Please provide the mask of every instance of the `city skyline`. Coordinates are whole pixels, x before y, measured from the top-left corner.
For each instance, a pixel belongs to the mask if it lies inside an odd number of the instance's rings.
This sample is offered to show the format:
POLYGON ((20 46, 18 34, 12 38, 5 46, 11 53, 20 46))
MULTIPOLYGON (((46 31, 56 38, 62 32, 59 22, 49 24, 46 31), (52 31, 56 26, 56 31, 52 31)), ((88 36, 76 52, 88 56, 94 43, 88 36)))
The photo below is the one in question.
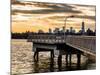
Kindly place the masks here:
POLYGON ((85 23, 85 30, 87 30, 89 28, 94 31, 95 29, 95 6, 93 5, 83 5, 67 4, 61 4, 49 3, 45 3, 29 2, 20 2, 22 3, 18 2, 20 3, 12 3, 12 32, 27 32, 25 31, 39 32, 37 31, 41 29, 45 32, 48 32, 49 28, 53 29, 58 28, 62 28, 64 25, 65 20, 64 22, 66 16, 74 15, 76 17, 72 18, 68 18, 66 22, 66 29, 70 29, 68 28, 73 27, 76 31, 76 32, 80 30, 81 26, 81 22, 84 21, 85 23))
MULTIPOLYGON (((96 34, 96 30, 94 31, 89 28, 87 30, 85 29, 85 25, 84 20, 81 24, 81 26, 80 30, 76 32, 76 31, 77 30, 72 27, 68 28, 70 29, 65 29, 64 25, 62 28, 57 28, 57 27, 54 29, 52 30, 50 27, 46 33, 50 33, 57 34, 55 33, 60 34, 66 33, 67 35, 71 35, 68 33, 72 33, 74 36, 74 34, 87 35, 89 33, 93 33, 93 35, 96 34)), ((42 29, 38 30, 37 34, 38 33, 45 33, 45 30, 44 32, 42 29)), ((32 33, 30 31, 26 31, 26 33, 32 33)), ((35 33, 37 32, 32 32, 35 33)))

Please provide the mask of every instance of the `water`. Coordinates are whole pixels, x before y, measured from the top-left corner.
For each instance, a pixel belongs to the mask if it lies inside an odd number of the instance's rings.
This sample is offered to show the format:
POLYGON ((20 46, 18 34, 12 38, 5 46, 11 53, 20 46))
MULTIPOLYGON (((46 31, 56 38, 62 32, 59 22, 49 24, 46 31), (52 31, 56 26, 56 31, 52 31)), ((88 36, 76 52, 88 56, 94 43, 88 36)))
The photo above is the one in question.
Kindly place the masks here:
MULTIPOLYGON (((37 73, 41 73, 54 71, 55 72, 60 71, 59 69, 56 60, 57 62, 57 56, 55 56, 54 61, 54 68, 52 67, 51 69, 50 62, 50 52, 40 52, 39 55, 39 60, 38 64, 34 62, 33 58, 34 52, 32 52, 32 44, 31 42, 27 42, 27 40, 23 40, 19 39, 18 40, 16 39, 12 39, 11 46, 12 46, 11 50, 12 48, 11 53, 12 51, 11 56, 11 68, 12 74, 26 74, 37 73)), ((69 66, 66 67, 65 57, 63 54, 62 62, 62 66, 61 71, 67 71, 82 70, 89 70, 94 69, 96 68, 96 64, 91 62, 88 62, 86 57, 84 56, 82 56, 81 61, 81 65, 78 69, 76 66, 76 64, 77 60, 75 55, 72 56, 72 64, 73 65, 69 66)))

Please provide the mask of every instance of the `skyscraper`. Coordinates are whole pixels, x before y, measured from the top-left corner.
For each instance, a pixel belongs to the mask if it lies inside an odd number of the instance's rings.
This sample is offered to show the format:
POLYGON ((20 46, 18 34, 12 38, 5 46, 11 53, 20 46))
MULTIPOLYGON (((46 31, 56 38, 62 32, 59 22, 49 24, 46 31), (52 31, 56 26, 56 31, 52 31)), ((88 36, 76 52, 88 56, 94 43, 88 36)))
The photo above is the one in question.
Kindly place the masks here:
POLYGON ((85 32, 85 24, 83 20, 82 24, 82 28, 81 29, 83 35, 85 32))

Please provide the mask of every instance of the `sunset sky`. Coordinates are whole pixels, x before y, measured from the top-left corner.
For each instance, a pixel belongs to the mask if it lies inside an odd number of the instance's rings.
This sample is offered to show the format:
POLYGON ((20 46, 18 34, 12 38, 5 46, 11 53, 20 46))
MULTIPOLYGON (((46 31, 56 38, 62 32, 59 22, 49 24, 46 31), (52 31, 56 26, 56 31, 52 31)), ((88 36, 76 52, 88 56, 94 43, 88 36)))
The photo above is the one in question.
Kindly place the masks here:
POLYGON ((66 29, 70 29, 68 28, 72 27, 77 31, 79 31, 81 28, 81 24, 83 20, 85 23, 85 29, 89 28, 93 30, 95 30, 95 5, 84 5, 68 4, 50 3, 38 3, 33 1, 23 0, 17 0, 21 2, 12 2, 12 32, 21 32, 32 31, 36 32, 41 29, 46 32, 47 32, 49 28, 53 29, 57 27, 61 29, 64 25, 64 21, 66 16, 74 15, 73 16, 75 17, 71 18, 67 18, 66 25, 66 29))

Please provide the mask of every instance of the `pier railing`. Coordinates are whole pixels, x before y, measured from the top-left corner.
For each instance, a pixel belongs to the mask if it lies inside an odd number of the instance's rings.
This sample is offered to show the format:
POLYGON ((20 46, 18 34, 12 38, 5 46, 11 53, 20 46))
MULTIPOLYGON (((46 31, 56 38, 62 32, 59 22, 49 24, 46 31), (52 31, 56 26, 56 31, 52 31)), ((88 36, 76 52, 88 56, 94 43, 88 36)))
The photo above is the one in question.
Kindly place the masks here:
POLYGON ((31 35, 28 37, 28 41, 31 42, 45 43, 51 43, 49 44, 60 43, 66 43, 66 44, 81 50, 82 51, 84 51, 95 54, 96 52, 96 37, 95 36, 91 36, 79 35, 81 36, 69 35, 70 36, 66 35, 65 37, 62 35, 57 35, 51 34, 53 35, 45 34, 34 34, 36 35, 31 35))
POLYGON ((28 41, 31 42, 33 41, 34 42, 47 43, 64 43, 65 41, 64 40, 64 36, 62 35, 57 35, 51 34, 53 35, 45 34, 34 34, 36 35, 31 35, 28 37, 28 41))
POLYGON ((66 43, 69 44, 69 45, 79 49, 81 49, 81 51, 86 51, 86 53, 89 52, 90 53, 94 53, 95 55, 96 51, 96 37, 94 36, 67 36, 66 39, 66 43))

